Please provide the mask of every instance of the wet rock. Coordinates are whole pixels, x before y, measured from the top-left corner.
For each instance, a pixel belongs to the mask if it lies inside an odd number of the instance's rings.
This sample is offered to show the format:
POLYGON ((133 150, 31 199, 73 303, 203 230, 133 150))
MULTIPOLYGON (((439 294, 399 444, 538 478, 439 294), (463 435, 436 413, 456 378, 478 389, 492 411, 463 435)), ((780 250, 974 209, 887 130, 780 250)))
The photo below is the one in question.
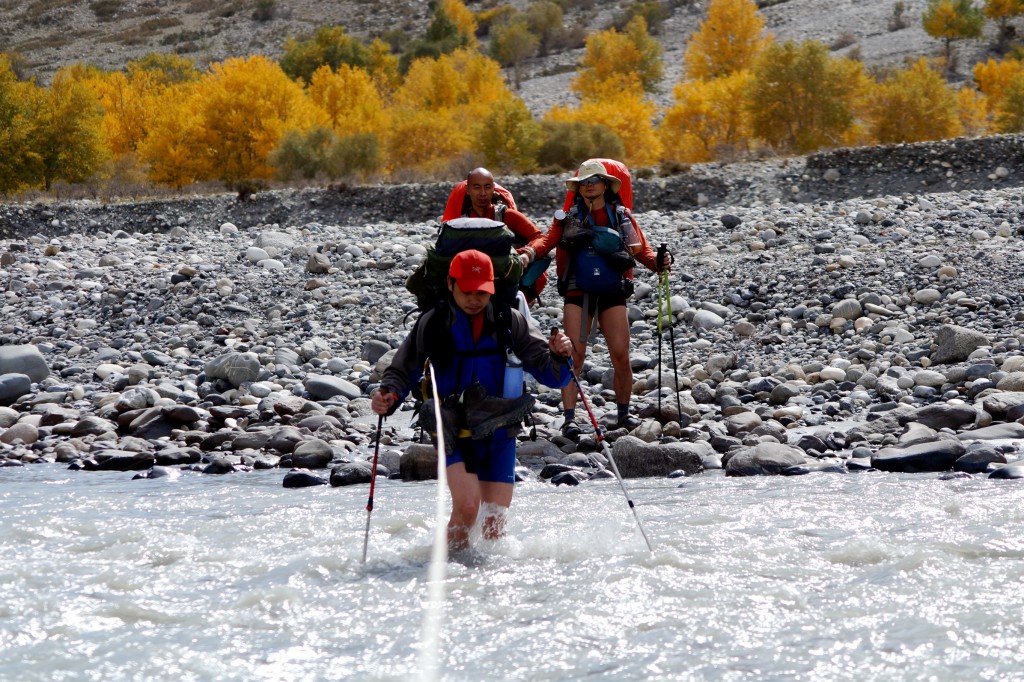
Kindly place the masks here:
POLYGON ((432 480, 437 478, 437 468, 438 458, 436 450, 433 446, 424 444, 411 444, 403 452, 400 463, 400 474, 403 481, 409 481, 432 480))
POLYGON ((31 391, 32 381, 28 375, 19 373, 8 373, 0 375, 0 405, 9 405, 13 403, 18 399, 31 391))
POLYGON ((725 463, 725 472, 727 476, 777 475, 787 468, 804 465, 806 461, 804 453, 795 447, 778 443, 758 443, 757 445, 742 448, 734 452, 725 463))
POLYGON ((328 480, 306 469, 297 468, 293 468, 286 473, 283 479, 282 484, 284 488, 300 488, 324 485, 328 485, 328 480))
MULTIPOLYGON (((372 463, 363 461, 355 461, 357 462, 346 463, 333 467, 330 474, 330 485, 335 487, 368 483, 373 479, 372 463)), ((403 472, 403 480, 425 480, 423 479, 406 479, 403 472)), ((436 461, 435 463, 435 474, 436 472, 436 461)))
POLYGON ((923 443, 903 448, 882 448, 871 457, 871 463, 873 467, 882 471, 911 473, 934 472, 946 471, 952 469, 957 459, 966 453, 966 447, 958 441, 948 440, 941 440, 928 443, 923 443))
POLYGON ((989 479, 1018 480, 1024 479, 1024 466, 1018 465, 1011 465, 1004 467, 998 468, 992 471, 988 476, 989 479))
POLYGON ((304 382, 305 387, 312 399, 317 400, 326 400, 339 396, 351 399, 359 398, 362 393, 359 387, 346 380, 326 375, 310 375, 304 382))
POLYGON ((664 477, 677 470, 685 471, 689 475, 702 472, 702 455, 707 451, 692 443, 676 443, 658 444, 646 443, 642 440, 633 436, 623 436, 616 440, 612 449, 612 454, 623 478, 656 477, 664 477))

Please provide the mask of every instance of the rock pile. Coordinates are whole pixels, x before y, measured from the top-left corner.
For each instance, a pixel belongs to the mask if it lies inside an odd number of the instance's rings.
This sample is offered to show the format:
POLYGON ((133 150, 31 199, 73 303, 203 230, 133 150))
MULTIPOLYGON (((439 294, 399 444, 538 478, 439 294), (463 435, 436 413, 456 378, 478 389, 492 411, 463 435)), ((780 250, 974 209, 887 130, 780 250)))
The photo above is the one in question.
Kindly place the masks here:
MULTIPOLYGON (((644 211, 638 217, 652 244, 667 243, 675 255, 670 318, 649 274, 640 273, 630 309, 635 408, 645 420, 635 432, 608 432, 617 464, 626 476, 665 476, 721 469, 728 475, 783 474, 871 469, 1024 478, 1019 442, 1024 441, 1024 310, 1019 289, 1021 189, 1009 187, 930 194, 903 192, 875 198, 644 211), (663 361, 658 365, 658 319, 675 325, 661 340, 663 361)), ((366 397, 410 326, 403 318, 414 306, 403 285, 436 233, 436 221, 332 220, 325 209, 295 210, 276 222, 224 223, 208 229, 188 202, 179 215, 169 203, 148 216, 141 206, 70 211, 51 233, 43 229, 0 241, 0 463, 9 467, 56 461, 81 469, 139 471, 151 478, 187 469, 213 474, 260 468, 281 468, 286 486, 365 482, 376 424, 366 397), (163 227, 123 230, 133 220, 156 220, 163 227), (78 232, 69 216, 96 223, 78 232)), ((607 458, 591 432, 576 443, 560 438, 558 392, 542 391, 534 413, 539 439, 520 443, 521 474, 571 484, 602 473, 607 458)), ((411 445, 415 434, 406 411, 386 422, 381 451, 384 473, 413 478, 431 475, 432 447, 411 445)), ((611 361, 597 335, 581 376, 600 419, 613 413, 611 361)), ((534 313, 543 331, 560 322, 561 305, 551 287, 534 313)))

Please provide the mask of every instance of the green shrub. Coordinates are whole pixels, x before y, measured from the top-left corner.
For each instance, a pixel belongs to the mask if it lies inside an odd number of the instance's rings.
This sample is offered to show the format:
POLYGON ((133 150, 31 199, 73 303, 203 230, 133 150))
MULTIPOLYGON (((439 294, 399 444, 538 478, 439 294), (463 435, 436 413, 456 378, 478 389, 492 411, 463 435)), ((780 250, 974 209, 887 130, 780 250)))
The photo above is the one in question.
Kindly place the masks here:
POLYGON ((608 158, 622 158, 626 152, 622 139, 606 125, 581 122, 549 122, 541 122, 543 141, 537 153, 537 165, 543 169, 558 168, 564 170, 575 169, 582 160, 595 157, 608 158))
POLYGON ((329 178, 336 179, 356 175, 367 175, 378 170, 381 165, 381 152, 379 140, 374 133, 361 133, 335 139, 327 152, 324 165, 324 169, 329 178))

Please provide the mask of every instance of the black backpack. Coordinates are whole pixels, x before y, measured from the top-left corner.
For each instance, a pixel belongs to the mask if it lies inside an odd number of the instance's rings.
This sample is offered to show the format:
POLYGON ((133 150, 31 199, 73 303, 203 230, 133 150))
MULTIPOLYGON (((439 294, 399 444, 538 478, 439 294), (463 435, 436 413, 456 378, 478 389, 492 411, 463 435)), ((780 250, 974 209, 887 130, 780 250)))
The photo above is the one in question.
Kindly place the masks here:
POLYGON ((447 278, 452 257, 463 251, 473 249, 481 251, 491 257, 495 278, 496 294, 514 297, 523 273, 522 262, 516 253, 514 246, 515 235, 504 223, 487 219, 463 217, 446 221, 441 224, 434 245, 429 248, 425 259, 410 276, 406 283, 407 290, 415 296, 418 309, 424 311, 429 310, 448 297, 447 278))

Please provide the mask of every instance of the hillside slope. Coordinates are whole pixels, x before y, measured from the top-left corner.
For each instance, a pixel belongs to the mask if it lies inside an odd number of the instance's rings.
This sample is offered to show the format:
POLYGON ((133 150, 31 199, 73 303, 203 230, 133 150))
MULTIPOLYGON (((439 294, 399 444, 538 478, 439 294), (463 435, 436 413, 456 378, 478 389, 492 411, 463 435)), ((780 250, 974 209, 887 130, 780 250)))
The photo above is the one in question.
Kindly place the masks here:
MULTIPOLYGON (((412 36, 420 35, 431 17, 428 3, 422 0, 389 0, 329 2, 318 0, 146 0, 0 0, 0 51, 15 51, 26 59, 25 71, 45 83, 59 67, 80 61, 109 69, 119 69, 128 61, 152 51, 180 53, 202 65, 232 57, 259 53, 278 58, 288 37, 308 35, 321 25, 341 24, 354 35, 366 40, 397 28, 412 36), (265 20, 256 18, 262 6, 265 20)), ((937 54, 941 45, 923 32, 919 18, 928 0, 905 0, 907 27, 897 31, 888 30, 894 4, 893 0, 783 0, 762 9, 768 29, 777 39, 815 39, 836 48, 839 55, 856 49, 868 66, 901 66, 911 56, 937 54)), ((541 113, 554 104, 574 101, 568 83, 583 51, 577 47, 532 60, 525 66, 521 95, 533 112, 541 113)), ((674 9, 657 34, 664 47, 665 74, 658 99, 662 105, 670 99, 673 84, 680 80, 682 55, 686 40, 704 18, 707 1, 675 0, 668 3, 674 9)), ((589 32, 606 28, 627 3, 613 0, 578 0, 567 2, 566 25, 581 25, 589 32)), ((986 39, 960 45, 964 75, 975 60, 987 58, 994 27, 988 26, 986 39)), ((524 8, 529 0, 514 0, 504 3, 524 8)), ((477 11, 488 3, 471 2, 467 5, 477 11)))

